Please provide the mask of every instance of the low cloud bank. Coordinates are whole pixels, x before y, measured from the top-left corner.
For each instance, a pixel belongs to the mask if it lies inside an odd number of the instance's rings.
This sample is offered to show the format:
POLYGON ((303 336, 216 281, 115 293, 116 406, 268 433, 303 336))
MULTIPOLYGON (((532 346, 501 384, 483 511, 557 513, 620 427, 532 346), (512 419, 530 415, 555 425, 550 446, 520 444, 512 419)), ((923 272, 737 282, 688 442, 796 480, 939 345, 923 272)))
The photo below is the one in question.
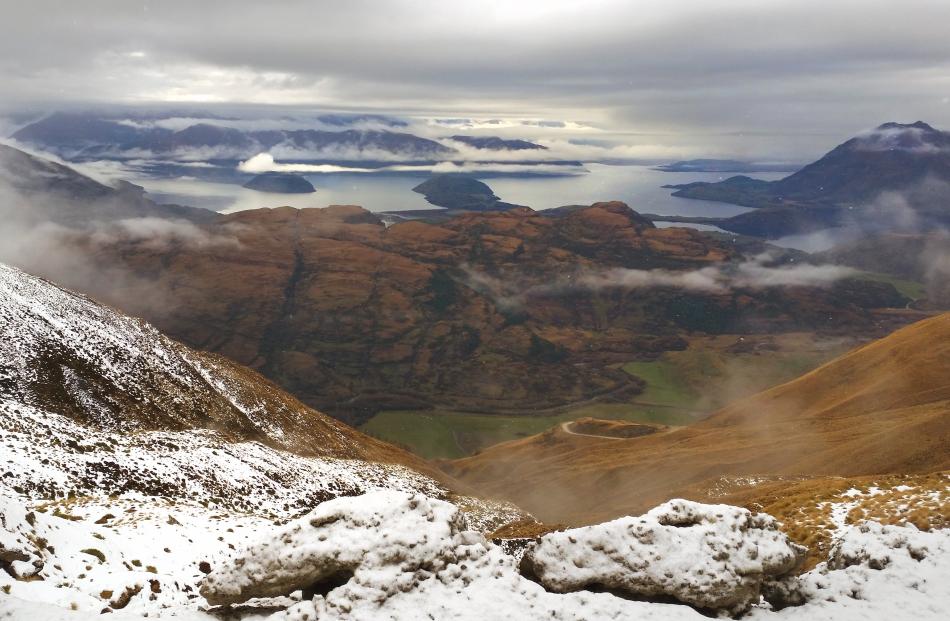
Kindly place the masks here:
POLYGON ((81 211, 87 206, 83 202, 42 194, 24 195, 0 180, 0 262, 17 267, 66 287, 89 294, 139 314, 146 309, 154 315, 172 309, 176 303, 163 297, 150 279, 130 272, 120 266, 104 264, 96 258, 96 248, 126 243, 157 252, 172 252, 183 247, 209 249, 216 248, 240 248, 237 225, 215 234, 188 220, 140 217, 111 220, 92 220, 69 226, 50 221, 53 215, 81 211))
POLYGON ((318 164, 283 162, 278 162, 271 153, 261 153, 240 163, 237 168, 243 172, 256 174, 268 172, 305 173, 368 173, 391 172, 414 172, 435 174, 468 173, 489 173, 565 175, 578 175, 588 172, 581 167, 570 165, 541 163, 533 164, 510 162, 445 161, 432 164, 396 164, 375 168, 352 167, 327 164, 318 164))
POLYGON ((239 171, 256 174, 270 172, 305 173, 337 173, 341 172, 358 173, 372 173, 375 169, 355 167, 348 167, 326 164, 284 163, 278 163, 270 153, 261 153, 241 162, 238 166, 239 171))
POLYGON ((828 264, 822 265, 798 264, 772 265, 773 257, 767 253, 740 263, 727 263, 686 271, 676 271, 661 269, 648 270, 621 268, 602 270, 582 270, 543 284, 532 283, 522 277, 499 278, 465 266, 466 284, 478 291, 491 297, 500 307, 513 309, 525 305, 530 298, 536 297, 564 295, 577 292, 594 292, 609 289, 634 289, 667 288, 709 294, 724 294, 736 289, 762 289, 774 287, 827 287, 840 280, 856 273, 852 268, 828 264))

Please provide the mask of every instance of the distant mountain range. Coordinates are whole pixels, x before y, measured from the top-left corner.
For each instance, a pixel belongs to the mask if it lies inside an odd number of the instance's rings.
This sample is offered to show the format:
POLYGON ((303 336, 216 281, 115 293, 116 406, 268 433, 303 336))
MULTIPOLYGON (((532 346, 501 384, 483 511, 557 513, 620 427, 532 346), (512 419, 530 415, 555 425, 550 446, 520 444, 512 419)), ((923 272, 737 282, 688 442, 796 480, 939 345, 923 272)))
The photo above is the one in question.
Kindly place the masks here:
POLYGON ((204 160, 242 160, 262 152, 283 152, 299 160, 340 160, 377 159, 391 154, 405 161, 426 161, 446 159, 455 151, 435 141, 400 132, 372 129, 348 129, 337 131, 314 129, 272 130, 244 130, 208 122, 197 123, 178 130, 147 123, 135 124, 83 114, 56 113, 22 128, 12 135, 15 140, 47 150, 69 160, 160 158, 204 160))
POLYGON ((449 138, 457 142, 460 142, 479 149, 483 149, 501 151, 508 150, 512 151, 531 150, 548 150, 545 146, 527 141, 518 139, 505 139, 493 136, 482 136, 454 135, 449 138))
POLYGON ((113 187, 102 184, 68 167, 46 159, 33 156, 20 150, 0 144, 0 191, 13 192, 13 196, 8 195, 0 206, 0 214, 9 219, 38 222, 46 221, 73 226, 84 226, 94 222, 146 217, 177 218, 198 222, 206 222, 216 218, 217 214, 209 210, 178 205, 158 204, 145 197, 143 188, 126 182, 119 182, 113 187))
MULTIPOLYGON (((880 315, 874 309, 905 306, 909 301, 890 284, 849 277, 846 271, 816 280, 786 269, 798 264, 778 253, 766 263, 754 258, 764 250, 685 228, 659 228, 621 202, 606 202, 548 213, 522 208, 483 212, 461 212, 437 224, 409 220, 387 227, 379 216, 357 207, 259 209, 224 215, 206 211, 207 220, 175 224, 150 201, 135 219, 122 202, 98 201, 98 219, 121 224, 108 228, 69 214, 85 215, 89 201, 58 200, 54 211, 44 210, 41 185, 21 207, 38 218, 59 217, 70 227, 56 232, 43 256, 33 258, 30 269, 149 320, 186 344, 219 353, 255 368, 311 405, 348 420, 361 421, 379 410, 438 406, 490 412, 533 412, 596 400, 631 396, 643 388, 641 380, 611 365, 686 347, 685 337, 695 330, 711 334, 797 330, 831 330, 863 333, 901 318, 880 315), (768 276, 788 285, 773 288, 768 276), (72 257, 82 257, 82 271, 72 257)), ((63 166, 52 180, 112 192, 63 166)), ((42 159, 23 159, 44 169, 42 159)))
MULTIPOLYGON (((279 129, 250 129, 251 121, 235 127, 234 120, 217 118, 181 119, 179 123, 171 123, 165 117, 117 118, 95 114, 59 112, 44 117, 16 131, 11 137, 20 144, 48 152, 71 162, 106 160, 123 161, 152 176, 196 176, 222 182, 247 182, 247 176, 235 170, 237 164, 261 153, 269 153, 278 160, 302 163, 329 164, 375 169, 400 164, 429 165, 450 161, 460 164, 472 157, 457 150, 459 142, 473 148, 479 155, 475 161, 497 165, 497 170, 488 170, 485 174, 504 174, 505 154, 514 152, 539 153, 536 159, 519 159, 517 170, 509 174, 531 176, 531 166, 548 163, 582 171, 581 162, 553 160, 541 156, 548 148, 528 141, 490 136, 455 135, 445 139, 429 139, 399 130, 409 124, 391 118, 374 115, 324 115, 314 119, 315 128, 279 129)), ((538 174, 558 174, 539 169, 538 174)))
POLYGON ((950 224, 950 135, 920 121, 910 124, 886 123, 871 131, 846 141, 815 162, 780 180, 770 182, 739 176, 715 183, 703 182, 666 186, 676 190, 674 196, 731 203, 758 209, 732 218, 711 219, 678 218, 674 221, 703 221, 734 232, 773 238, 831 227, 852 225, 871 230, 920 230, 950 224))

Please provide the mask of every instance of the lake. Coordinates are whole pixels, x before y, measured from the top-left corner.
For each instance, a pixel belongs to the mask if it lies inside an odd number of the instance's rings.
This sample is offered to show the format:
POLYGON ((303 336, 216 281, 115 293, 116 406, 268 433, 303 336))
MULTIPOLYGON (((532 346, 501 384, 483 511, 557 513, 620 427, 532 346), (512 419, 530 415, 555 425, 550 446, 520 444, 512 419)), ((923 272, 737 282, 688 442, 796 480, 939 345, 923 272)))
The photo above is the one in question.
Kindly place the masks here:
MULTIPOLYGON (((722 203, 684 199, 670 196, 671 191, 660 186, 695 181, 718 181, 732 175, 717 173, 673 173, 656 171, 646 166, 618 166, 587 163, 588 174, 566 177, 497 177, 483 179, 503 201, 544 209, 570 204, 588 204, 599 201, 622 200, 639 212, 666 215, 729 216, 744 212, 747 208, 722 203)), ((318 191, 313 194, 295 195, 262 193, 232 184, 215 183, 188 178, 168 179, 139 178, 132 181, 145 187, 154 198, 227 212, 286 205, 297 207, 320 207, 332 204, 356 204, 374 212, 433 208, 421 195, 411 190, 425 179, 417 176, 370 173, 305 174, 318 191)), ((782 178, 782 173, 768 173, 757 176, 764 179, 782 178)))
MULTIPOLYGON (((671 190, 660 186, 698 181, 719 181, 733 175, 729 173, 662 172, 643 165, 585 164, 589 174, 564 177, 496 177, 483 179, 502 200, 540 210, 571 204, 588 204, 599 201, 618 200, 625 202, 638 212, 665 215, 728 217, 750 210, 744 207, 718 202, 687 199, 671 196, 671 190)), ((226 213, 266 207, 291 206, 300 208, 323 207, 333 204, 356 204, 374 212, 433 209, 423 196, 411 190, 425 179, 419 176, 370 173, 334 173, 304 175, 318 190, 312 194, 270 194, 247 189, 234 184, 215 183, 192 178, 163 179, 133 178, 129 180, 145 187, 151 197, 161 202, 170 202, 206 208, 226 213)), ((777 245, 811 251, 827 250, 840 237, 835 230, 804 235, 792 236, 772 242, 777 245)), ((658 226, 685 226, 702 230, 719 230, 712 226, 683 224, 658 223, 658 226)), ((756 173, 754 177, 766 180, 780 179, 788 173, 756 173)))

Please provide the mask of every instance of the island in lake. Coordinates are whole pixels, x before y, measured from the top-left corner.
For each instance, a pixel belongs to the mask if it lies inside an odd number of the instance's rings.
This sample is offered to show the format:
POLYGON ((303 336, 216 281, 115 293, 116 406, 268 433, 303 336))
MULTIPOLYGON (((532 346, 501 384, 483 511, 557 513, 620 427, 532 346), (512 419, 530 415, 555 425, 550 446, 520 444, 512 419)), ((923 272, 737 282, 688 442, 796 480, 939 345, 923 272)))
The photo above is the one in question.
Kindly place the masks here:
POLYGON ((301 176, 288 173, 267 172, 256 176, 246 183, 243 187, 261 192, 291 194, 300 194, 317 192, 315 188, 308 180, 301 176))

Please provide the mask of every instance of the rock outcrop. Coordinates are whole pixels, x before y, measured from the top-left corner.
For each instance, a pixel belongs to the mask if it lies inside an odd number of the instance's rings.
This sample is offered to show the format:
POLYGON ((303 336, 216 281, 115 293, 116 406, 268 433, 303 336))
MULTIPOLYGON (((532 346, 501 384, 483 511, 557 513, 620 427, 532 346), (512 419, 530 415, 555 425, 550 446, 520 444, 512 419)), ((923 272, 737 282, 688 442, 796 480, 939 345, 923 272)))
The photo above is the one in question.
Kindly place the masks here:
POLYGON ((627 517, 603 524, 547 534, 522 559, 522 569, 551 591, 564 593, 594 586, 604 587, 635 598, 671 597, 699 608, 740 612, 759 600, 763 583, 790 573, 804 558, 805 549, 791 542, 778 529, 778 523, 770 516, 727 505, 708 505, 679 499, 670 501, 639 517, 627 517))
MULTIPOLYGON (((799 614, 800 618, 819 619, 852 618, 842 616, 842 609, 847 608, 863 611, 865 618, 886 619, 936 619, 946 615, 950 591, 946 588, 950 570, 950 542, 945 531, 923 532, 912 526, 888 526, 873 522, 863 522, 840 532, 827 560, 808 573, 768 585, 766 597, 786 618, 799 614), (915 597, 907 597, 907 592, 913 592, 915 597)), ((759 609, 753 617, 765 617, 769 613, 759 609)))
POLYGON ((948 570, 946 548, 950 540, 944 532, 922 533, 912 528, 866 525, 846 531, 831 561, 799 577, 792 576, 803 549, 788 542, 771 517, 731 506, 672 501, 643 516, 544 536, 524 560, 541 584, 520 574, 514 558, 476 533, 469 531, 455 506, 422 496, 387 492, 328 501, 303 518, 272 530, 264 540, 217 561, 199 591, 214 605, 264 601, 303 590, 303 599, 271 617, 272 621, 445 619, 460 620, 508 619, 582 621, 605 619, 702 620, 705 614, 745 613, 745 618, 835 619, 906 618, 898 612, 904 607, 920 619, 938 619, 948 599, 942 581, 948 570), (656 603, 653 599, 687 602, 691 605, 656 603))
MULTIPOLYGON (((772 518, 735 507, 672 501, 639 518, 627 518, 606 524, 546 535, 524 558, 521 565, 550 593, 542 593, 529 580, 517 575, 513 560, 478 534, 467 530, 465 520, 455 506, 419 495, 383 492, 355 498, 343 498, 325 503, 261 543, 251 545, 235 558, 221 563, 204 581, 200 593, 212 604, 237 604, 253 598, 277 597, 297 591, 318 595, 313 602, 320 618, 348 613, 364 599, 383 602, 429 590, 432 584, 465 584, 476 594, 486 585, 499 583, 515 594, 539 601, 557 601, 560 594, 596 586, 615 589, 633 598, 671 597, 700 608, 738 612, 759 600, 761 584, 794 570, 803 550, 787 541, 772 518)), ((569 609, 578 603, 578 593, 561 599, 569 609)), ((623 608, 619 598, 614 605, 623 608)))
MULTIPOLYGON (((236 604, 250 599, 286 595, 298 590, 312 591, 321 584, 353 575, 358 581, 386 568, 398 568, 399 573, 437 572, 467 556, 465 551, 468 546, 485 546, 485 540, 476 533, 467 531, 464 517, 455 505, 418 495, 381 492, 355 499, 340 499, 324 503, 306 516, 291 523, 273 537, 250 547, 232 563, 216 568, 205 580, 199 592, 212 604, 236 604)), ((406 587, 398 583, 392 585, 394 589, 406 587)))

